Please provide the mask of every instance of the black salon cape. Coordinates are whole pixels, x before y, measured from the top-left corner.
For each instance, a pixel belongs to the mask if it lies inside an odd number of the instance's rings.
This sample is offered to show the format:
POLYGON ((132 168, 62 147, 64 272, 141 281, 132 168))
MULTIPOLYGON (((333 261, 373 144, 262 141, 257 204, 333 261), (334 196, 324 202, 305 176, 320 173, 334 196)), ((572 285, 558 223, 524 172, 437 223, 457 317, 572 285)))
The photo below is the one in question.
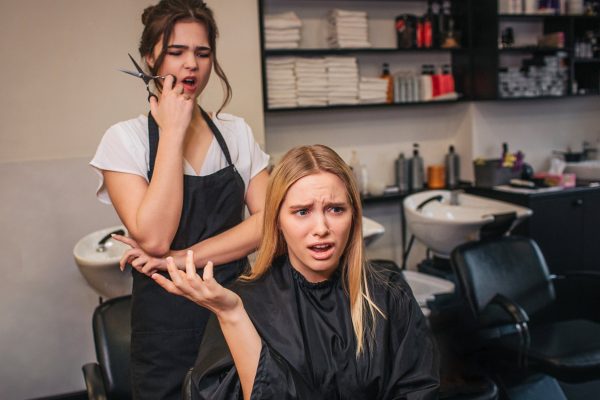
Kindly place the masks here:
MULTIPOLYGON (((426 321, 411 291, 399 272, 379 267, 375 268, 383 283, 370 278, 371 296, 386 315, 387 319, 378 318, 374 348, 369 348, 357 359, 355 355, 356 342, 352 324, 348 297, 343 288, 340 275, 336 273, 330 280, 315 284, 308 282, 284 258, 275 262, 270 270, 260 280, 249 283, 239 283, 233 288, 242 298, 244 306, 262 339, 262 347, 251 399, 287 399, 436 399, 439 381, 437 357, 426 321)), ((187 392, 193 400, 208 399, 215 400, 242 399, 241 385, 229 351, 217 321, 213 314, 207 327, 197 360, 188 380, 187 392)))

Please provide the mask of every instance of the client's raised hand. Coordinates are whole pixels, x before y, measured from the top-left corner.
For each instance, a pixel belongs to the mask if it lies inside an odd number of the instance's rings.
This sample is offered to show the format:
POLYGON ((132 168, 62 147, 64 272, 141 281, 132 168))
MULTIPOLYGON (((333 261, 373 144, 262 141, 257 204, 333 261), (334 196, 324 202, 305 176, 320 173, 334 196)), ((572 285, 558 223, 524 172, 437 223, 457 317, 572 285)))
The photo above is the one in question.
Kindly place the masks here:
POLYGON ((204 268, 202 277, 196 273, 196 268, 193 259, 193 252, 189 249, 186 257, 185 272, 178 269, 171 257, 167 257, 167 269, 171 279, 170 280, 157 273, 152 274, 152 278, 161 286, 170 293, 182 296, 214 312, 218 317, 233 311, 241 305, 241 300, 239 296, 232 291, 221 286, 213 277, 213 266, 212 262, 208 262, 204 268))

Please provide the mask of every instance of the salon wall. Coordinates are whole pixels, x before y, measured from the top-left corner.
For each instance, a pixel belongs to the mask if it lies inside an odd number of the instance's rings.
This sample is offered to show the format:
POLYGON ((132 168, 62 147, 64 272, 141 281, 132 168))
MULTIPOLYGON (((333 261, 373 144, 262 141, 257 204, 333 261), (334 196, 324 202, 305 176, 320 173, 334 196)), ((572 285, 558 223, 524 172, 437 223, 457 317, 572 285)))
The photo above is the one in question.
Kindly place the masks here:
MULTIPOLYGON (((155 0, 106 0, 98 2, 74 0, 28 1, 5 0, 0 3, 0 46, 3 56, 0 73, 3 78, 0 100, 0 250, 3 260, 0 264, 0 356, 3 366, 0 376, 0 399, 24 399, 82 390, 84 386, 80 366, 95 359, 91 329, 91 316, 98 299, 82 278, 72 258, 72 249, 77 240, 89 232, 116 224, 118 220, 112 208, 99 204, 94 195, 98 180, 88 164, 104 131, 113 123, 136 116, 147 109, 145 89, 140 81, 120 73, 117 69, 131 67, 127 53, 135 55, 142 26, 140 19, 141 11, 155 0)), ((234 98, 225 111, 245 117, 253 129, 257 142, 264 143, 259 54, 257 2, 245 0, 207 0, 215 13, 220 28, 219 59, 234 89, 234 98)), ((218 79, 212 79, 201 101, 210 110, 221 104, 221 88, 218 79)))
MULTIPOLYGON (((356 149, 362 163, 366 164, 371 185, 377 187, 394 182, 394 161, 400 152, 410 155, 413 142, 419 142, 425 165, 442 163, 449 144, 454 144, 461 159, 461 178, 468 180, 473 180, 472 160, 477 157, 498 158, 503 142, 508 142, 512 151, 521 150, 526 154, 526 160, 537 170, 545 170, 553 150, 560 150, 570 146, 575 150, 579 150, 584 139, 600 146, 600 116, 597 111, 600 105, 600 99, 587 97, 556 100, 505 102, 487 102, 411 107, 392 109, 376 109, 344 111, 322 111, 311 113, 282 112, 267 114, 265 122, 267 149, 277 160, 289 147, 310 143, 322 143, 330 146, 339 152, 345 160, 350 161, 352 151, 356 149)), ((376 220, 386 228, 386 234, 368 249, 368 257, 393 259, 400 264, 402 257, 400 220, 398 214, 398 204, 377 204, 365 206, 365 215, 376 220)), ((408 261, 409 268, 414 268, 424 257, 425 249, 417 243, 408 261)))
MULTIPOLYGON (((98 299, 85 284, 70 255, 74 244, 83 234, 118 223, 113 210, 95 201, 96 176, 87 165, 104 130, 114 122, 139 114, 147 107, 142 83, 115 71, 129 66, 125 53, 135 51, 141 27, 139 13, 151 0, 84 2, 77 0, 0 1, 0 46, 4 55, 0 70, 4 78, 0 107, 0 243, 2 287, 0 294, 0 358, 4 364, 0 376, 0 399, 23 399, 84 389, 80 366, 94 359, 90 317, 98 299)), ((577 148, 583 139, 595 141, 599 133, 599 99, 464 104, 326 112, 269 114, 263 122, 256 0, 207 0, 215 12, 221 29, 219 56, 234 88, 234 98, 227 111, 244 116, 253 128, 256 138, 277 158, 293 145, 322 142, 336 148, 348 161, 354 148, 367 166, 372 182, 389 183, 393 180, 393 160, 401 150, 409 154, 412 142, 419 141, 426 164, 441 162, 449 144, 454 143, 462 157, 464 178, 471 179, 470 159, 475 156, 496 156, 501 143, 508 140, 512 149, 522 149, 536 168, 543 167, 551 150, 564 148, 568 143, 577 148)), ((365 213, 387 226, 387 234, 371 247, 370 256, 400 260, 398 205, 367 206, 365 213)), ((212 80, 204 100, 212 110, 220 103, 220 85, 212 80)), ((411 257, 411 267, 423 257, 422 247, 411 257)))

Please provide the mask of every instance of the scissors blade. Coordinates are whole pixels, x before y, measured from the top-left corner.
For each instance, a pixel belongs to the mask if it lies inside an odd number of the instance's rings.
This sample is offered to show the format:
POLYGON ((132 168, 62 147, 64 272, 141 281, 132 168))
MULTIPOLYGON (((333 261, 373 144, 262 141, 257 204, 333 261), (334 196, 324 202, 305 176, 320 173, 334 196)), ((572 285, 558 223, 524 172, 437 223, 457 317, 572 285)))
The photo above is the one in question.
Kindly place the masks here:
POLYGON ((128 71, 130 70, 119 69, 119 71, 125 73, 139 78, 143 78, 142 74, 138 72, 128 71))
POLYGON ((128 53, 128 55, 134 65, 136 69, 139 73, 138 77, 142 79, 145 83, 147 85, 152 79, 152 77, 146 74, 131 55, 131 54, 128 53))

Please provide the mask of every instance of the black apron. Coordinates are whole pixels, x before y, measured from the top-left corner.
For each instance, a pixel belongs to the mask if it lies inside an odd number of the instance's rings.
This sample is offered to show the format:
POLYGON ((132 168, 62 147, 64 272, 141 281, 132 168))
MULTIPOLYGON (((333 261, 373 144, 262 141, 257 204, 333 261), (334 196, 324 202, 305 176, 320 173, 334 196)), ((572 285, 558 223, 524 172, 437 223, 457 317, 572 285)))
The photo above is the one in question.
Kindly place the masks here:
MULTIPOLYGON (((148 277, 133 269, 131 362, 132 390, 134 399, 181 399, 181 386, 186 372, 193 366, 210 311, 182 297, 170 294, 148 277)), ((177 232, 171 245, 171 250, 181 250, 236 226, 243 220, 245 189, 243 180, 233 164, 226 144, 220 132, 208 115, 201 109, 203 117, 207 122, 227 160, 228 166, 210 175, 204 176, 184 176, 182 213, 177 232)), ((222 284, 226 285, 236 279, 247 266, 247 258, 215 267, 215 278, 222 284)), ((150 149, 148 179, 152 178, 159 137, 159 131, 155 120, 149 112, 148 123, 150 149)))

